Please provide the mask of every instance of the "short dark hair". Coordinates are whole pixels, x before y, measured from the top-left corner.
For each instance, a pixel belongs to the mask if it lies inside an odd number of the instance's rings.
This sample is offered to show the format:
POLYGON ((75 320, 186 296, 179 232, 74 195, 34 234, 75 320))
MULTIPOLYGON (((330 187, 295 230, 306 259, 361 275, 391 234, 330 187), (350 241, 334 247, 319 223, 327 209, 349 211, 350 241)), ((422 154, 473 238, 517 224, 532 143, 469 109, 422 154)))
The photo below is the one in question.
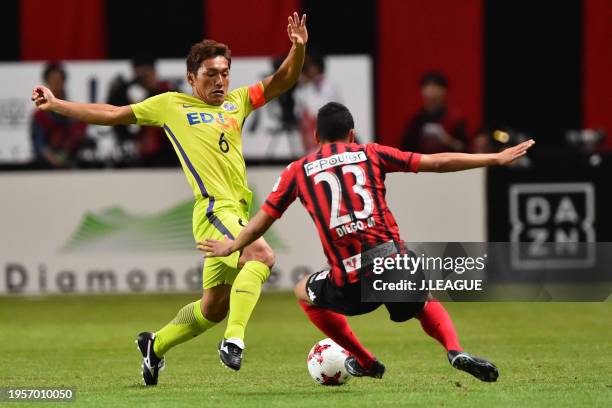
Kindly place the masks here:
POLYGON ((330 142, 334 142, 345 139, 349 131, 354 128, 354 121, 350 112, 346 106, 336 102, 330 102, 319 109, 317 116, 317 130, 319 137, 323 140, 330 142))
POLYGON ((203 61, 209 58, 220 56, 225 57, 228 61, 229 66, 231 66, 231 52, 228 46, 222 43, 208 39, 203 40, 194 44, 191 48, 186 60, 187 71, 197 76, 197 73, 203 61))
POLYGON ((60 62, 54 61, 50 61, 45 64, 44 70, 43 68, 42 78, 45 83, 48 81, 48 78, 52 72, 59 72, 62 76, 62 77, 65 81, 67 77, 66 72, 63 66, 60 62))
POLYGON ((438 71, 429 71, 421 77, 420 86, 423 87, 431 84, 440 86, 444 88, 448 88, 448 80, 443 74, 438 71))

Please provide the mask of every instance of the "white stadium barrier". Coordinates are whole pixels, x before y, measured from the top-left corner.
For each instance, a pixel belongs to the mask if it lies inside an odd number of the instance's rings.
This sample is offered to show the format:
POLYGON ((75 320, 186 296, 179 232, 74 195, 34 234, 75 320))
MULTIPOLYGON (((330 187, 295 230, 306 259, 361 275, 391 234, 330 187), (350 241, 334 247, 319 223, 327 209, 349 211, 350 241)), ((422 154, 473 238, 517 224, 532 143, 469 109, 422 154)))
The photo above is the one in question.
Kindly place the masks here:
MULTIPOLYGON (((0 63, 0 78, 8 79, 0 82, 0 163, 26 163, 32 159, 30 124, 34 107, 30 99, 32 88, 42 82, 41 76, 44 66, 43 62, 20 62, 16 63, 0 63)), ((337 98, 351 110, 354 116, 356 129, 361 142, 371 141, 373 136, 373 123, 372 66, 371 59, 364 55, 349 56, 334 56, 326 58, 326 74, 338 93, 337 98)), ((299 156, 302 150, 301 137, 297 130, 284 130, 281 125, 280 105, 273 101, 257 111, 247 119, 243 132, 243 148, 245 159, 282 159, 299 156)), ((68 99, 80 102, 106 102, 111 83, 120 74, 126 81, 133 77, 128 60, 109 61, 66 62, 65 67, 68 78, 66 84, 68 99)), ((272 58, 257 57, 253 58, 233 58, 232 63, 230 89, 255 83, 272 72, 272 58)), ((172 82, 181 91, 191 93, 185 78, 185 62, 181 59, 162 59, 157 62, 157 72, 160 79, 172 82)), ((107 126, 88 126, 87 133, 89 137, 101 143, 99 155, 111 155, 112 149, 105 147, 113 142, 107 126)), ((136 87, 132 99, 138 101, 146 95, 144 89, 136 87)))
MULTIPOLYGON (((191 231, 192 197, 182 171, 176 170, 134 170, 59 172, 0 173, 0 190, 2 194, 0 218, 0 295, 13 294, 76 293, 200 291, 202 256, 196 251, 191 231)), ((410 241, 485 241, 486 226, 485 199, 485 171, 473 170, 468 172, 445 174, 392 174, 387 179, 387 196, 389 205, 400 226, 403 239, 410 241)), ((277 263, 267 288, 291 288, 298 276, 326 265, 312 220, 297 201, 288 210, 281 220, 274 224, 267 238, 277 253, 277 263)), ((256 196, 254 205, 258 205, 266 198, 283 167, 248 169, 250 185, 256 196)))

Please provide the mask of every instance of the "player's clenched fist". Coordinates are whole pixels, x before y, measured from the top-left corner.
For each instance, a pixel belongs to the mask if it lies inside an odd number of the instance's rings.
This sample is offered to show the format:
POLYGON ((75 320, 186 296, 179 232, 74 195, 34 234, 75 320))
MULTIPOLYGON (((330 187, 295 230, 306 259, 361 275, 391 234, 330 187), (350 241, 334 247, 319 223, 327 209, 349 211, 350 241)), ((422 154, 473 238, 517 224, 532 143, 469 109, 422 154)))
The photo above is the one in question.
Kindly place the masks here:
POLYGON ((35 103, 36 107, 42 110, 51 110, 53 102, 55 101, 55 97, 51 91, 47 87, 41 86, 37 86, 32 90, 31 100, 35 103))

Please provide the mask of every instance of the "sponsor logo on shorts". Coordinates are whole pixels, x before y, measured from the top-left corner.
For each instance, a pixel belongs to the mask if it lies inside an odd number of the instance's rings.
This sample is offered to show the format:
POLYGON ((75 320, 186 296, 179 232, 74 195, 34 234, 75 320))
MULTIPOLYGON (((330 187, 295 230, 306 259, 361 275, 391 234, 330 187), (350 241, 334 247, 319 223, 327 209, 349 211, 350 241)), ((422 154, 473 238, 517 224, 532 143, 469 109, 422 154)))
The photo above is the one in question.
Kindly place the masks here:
POLYGON ((342 260, 346 273, 351 272, 357 270, 361 268, 361 253, 342 260))
POLYGON ((313 291, 309 288, 308 289, 308 296, 310 300, 314 302, 314 301, 316 298, 316 296, 313 291))

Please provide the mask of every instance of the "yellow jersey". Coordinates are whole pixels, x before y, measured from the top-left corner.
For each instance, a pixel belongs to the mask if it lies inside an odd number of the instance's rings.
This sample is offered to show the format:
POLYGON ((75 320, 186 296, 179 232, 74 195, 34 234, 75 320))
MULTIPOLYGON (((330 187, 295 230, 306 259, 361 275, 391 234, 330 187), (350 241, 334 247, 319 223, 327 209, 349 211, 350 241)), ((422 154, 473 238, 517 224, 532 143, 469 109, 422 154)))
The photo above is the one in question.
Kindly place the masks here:
POLYGON ((131 106, 138 124, 163 127, 179 158, 188 181, 194 193, 196 200, 207 200, 206 213, 212 212, 216 203, 227 202, 238 205, 248 213, 250 207, 252 194, 248 187, 246 175, 246 168, 242 151, 242 128, 247 117, 252 111, 265 103, 263 92, 263 86, 261 82, 252 86, 238 88, 228 93, 223 103, 218 106, 210 105, 198 98, 183 93, 169 92, 154 96, 131 106))

